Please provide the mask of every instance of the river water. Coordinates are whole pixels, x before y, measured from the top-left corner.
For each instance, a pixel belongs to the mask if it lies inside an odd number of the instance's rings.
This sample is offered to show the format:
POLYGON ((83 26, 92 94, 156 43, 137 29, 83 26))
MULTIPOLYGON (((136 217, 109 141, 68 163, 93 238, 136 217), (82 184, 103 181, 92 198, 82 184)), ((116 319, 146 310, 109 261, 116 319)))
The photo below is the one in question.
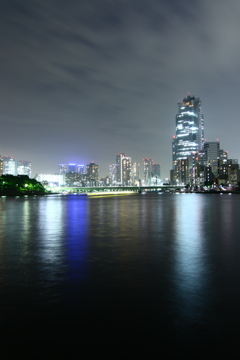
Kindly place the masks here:
POLYGON ((28 354, 34 358, 50 351, 55 355, 58 350, 80 355, 87 351, 87 358, 105 357, 114 359, 120 357, 134 358, 144 354, 144 358, 159 359, 163 353, 177 355, 203 352, 207 355, 210 350, 234 352, 238 343, 240 324, 240 255, 239 218, 240 196, 197 194, 137 194, 125 196, 90 198, 84 195, 0 198, 0 284, 1 326, 8 349, 17 348, 20 354, 28 354))

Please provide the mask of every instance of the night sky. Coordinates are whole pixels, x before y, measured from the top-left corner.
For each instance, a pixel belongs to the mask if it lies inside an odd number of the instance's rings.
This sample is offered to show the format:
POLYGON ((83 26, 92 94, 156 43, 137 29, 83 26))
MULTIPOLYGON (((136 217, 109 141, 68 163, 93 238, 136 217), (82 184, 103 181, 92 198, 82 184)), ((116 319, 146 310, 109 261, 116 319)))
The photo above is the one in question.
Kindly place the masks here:
POLYGON ((23 0, 16 1, 2 0, 0 16, 1 45, 0 68, 1 108, 0 154, 12 156, 17 160, 30 160, 33 164, 33 177, 37 173, 57 173, 59 163, 75 162, 83 165, 93 161, 98 164, 101 177, 108 175, 108 165, 115 162, 117 153, 124 152, 140 163, 145 156, 162 165, 161 178, 168 177, 172 159, 171 152, 172 137, 175 133, 175 119, 177 104, 189 93, 202 99, 202 108, 205 120, 205 137, 209 142, 219 139, 221 148, 229 151, 229 158, 240 158, 239 134, 240 82, 240 2, 236 0, 138 0, 134 1, 128 0, 23 0))

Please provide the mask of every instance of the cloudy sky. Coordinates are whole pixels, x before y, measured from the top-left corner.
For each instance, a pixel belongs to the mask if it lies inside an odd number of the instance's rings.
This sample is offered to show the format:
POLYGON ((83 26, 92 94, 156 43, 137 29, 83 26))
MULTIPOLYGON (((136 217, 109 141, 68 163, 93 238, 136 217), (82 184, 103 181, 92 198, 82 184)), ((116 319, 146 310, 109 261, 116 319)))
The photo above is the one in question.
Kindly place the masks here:
POLYGON ((30 160, 33 164, 33 173, 57 173, 59 163, 77 162, 83 165, 93 161, 99 165, 100 176, 108 175, 108 165, 115 162, 116 153, 124 152, 140 163, 145 156, 162 165, 162 178, 168 177, 171 166, 171 143, 175 130, 175 119, 177 104, 189 93, 202 99, 202 108, 205 120, 205 138, 209 141, 219 139, 221 148, 229 151, 229 158, 240 158, 239 133, 240 81, 240 2, 236 0, 49 0, 2 0, 0 16, 0 73, 1 107, 0 154, 13 156, 17 160, 30 160))

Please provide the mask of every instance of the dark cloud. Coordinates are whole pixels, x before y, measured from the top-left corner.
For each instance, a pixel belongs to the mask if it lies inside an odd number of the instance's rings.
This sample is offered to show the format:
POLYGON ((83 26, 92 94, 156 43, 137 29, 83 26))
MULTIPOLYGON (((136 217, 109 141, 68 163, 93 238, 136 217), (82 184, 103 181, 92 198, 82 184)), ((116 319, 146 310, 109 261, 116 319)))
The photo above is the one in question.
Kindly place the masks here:
POLYGON ((223 148, 228 150, 231 157, 240 158, 240 152, 237 145, 238 103, 240 67, 239 63, 240 47, 239 41, 240 25, 239 20, 240 6, 235 0, 169 1, 146 0, 132 1, 123 0, 53 1, 4 1, 0 15, 0 30, 2 35, 0 40, 1 110, 1 121, 2 125, 0 154, 11 154, 17 159, 32 160, 35 172, 55 172, 59 163, 74 161, 87 162, 94 160, 99 164, 101 175, 107 175, 108 164, 115 161, 116 153, 125 152, 136 162, 147 156, 162 164, 163 176, 168 176, 171 165, 171 137, 175 131, 175 117, 177 105, 189 91, 202 99, 205 118, 205 135, 208 140, 219 138, 223 148))

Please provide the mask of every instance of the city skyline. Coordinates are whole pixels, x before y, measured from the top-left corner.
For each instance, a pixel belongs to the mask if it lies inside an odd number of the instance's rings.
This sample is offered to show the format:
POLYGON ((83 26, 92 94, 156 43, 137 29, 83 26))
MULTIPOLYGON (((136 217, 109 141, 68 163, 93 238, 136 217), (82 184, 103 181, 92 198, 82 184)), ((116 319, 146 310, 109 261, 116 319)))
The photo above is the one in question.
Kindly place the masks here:
POLYGON ((47 172, 57 172, 59 163, 79 162, 85 164, 93 162, 99 165, 99 177, 108 175, 108 168, 117 153, 125 153, 139 164, 142 158, 147 157, 161 163, 161 178, 168 178, 172 163, 171 141, 175 131, 176 104, 189 92, 194 96, 201 98, 205 122, 205 137, 207 141, 220 141, 223 148, 229 152, 229 157, 240 159, 240 150, 238 146, 238 96, 240 89, 237 80, 240 69, 238 63, 240 49, 238 35, 240 28, 239 19, 240 5, 234 1, 213 0, 191 1, 173 1, 139 0, 136 5, 126 1, 81 1, 71 0, 67 3, 59 0, 58 5, 52 0, 45 3, 35 0, 28 3, 3 1, 0 22, 2 36, 0 61, 1 85, 1 116, 0 155, 32 161, 32 175, 47 172))

